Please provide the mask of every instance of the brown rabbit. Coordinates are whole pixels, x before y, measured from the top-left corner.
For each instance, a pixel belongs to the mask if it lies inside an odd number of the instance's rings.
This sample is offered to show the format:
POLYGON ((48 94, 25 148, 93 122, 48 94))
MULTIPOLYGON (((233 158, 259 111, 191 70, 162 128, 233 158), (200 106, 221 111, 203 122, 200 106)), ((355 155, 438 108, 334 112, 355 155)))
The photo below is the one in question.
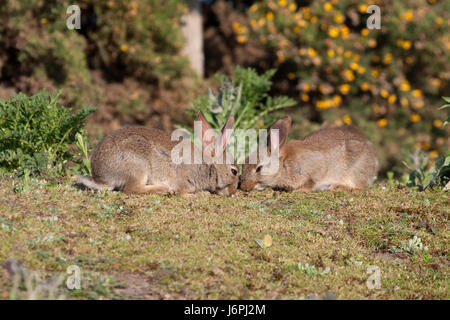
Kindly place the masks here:
POLYGON ((263 161, 258 157, 257 164, 248 164, 248 159, 243 166, 240 188, 246 191, 254 189, 261 190, 268 188, 274 188, 289 191, 319 191, 340 189, 351 190, 363 190, 371 185, 377 172, 378 164, 374 147, 355 126, 349 125, 338 127, 325 126, 317 131, 310 134, 301 140, 293 140, 285 144, 288 132, 291 125, 291 117, 286 117, 274 123, 270 129, 279 129, 279 141, 271 141, 275 139, 269 134, 268 145, 268 150, 270 154, 270 141, 279 153, 279 163, 278 170, 270 174, 264 173, 264 167, 267 166, 267 161, 263 161))
MULTIPOLYGON (((234 164, 227 164, 211 163, 204 160, 209 156, 203 151, 203 161, 199 164, 184 164, 186 163, 176 164, 172 161, 171 154, 172 149, 177 145, 179 141, 171 141, 171 136, 157 129, 136 126, 116 130, 105 136, 95 149, 91 160, 92 168, 92 176, 76 176, 77 182, 82 184, 89 188, 100 190, 104 188, 111 190, 121 190, 126 193, 156 193, 163 194, 172 193, 184 195, 191 194, 201 191, 207 191, 228 197, 236 191, 238 183, 238 167, 234 164)), ((216 146, 226 155, 226 145, 229 139, 234 122, 233 117, 228 118, 227 122, 222 130, 222 134, 216 139, 207 139, 206 131, 212 128, 200 111, 197 118, 202 122, 202 145, 216 146)), ((200 150, 190 142, 191 151, 200 150)))

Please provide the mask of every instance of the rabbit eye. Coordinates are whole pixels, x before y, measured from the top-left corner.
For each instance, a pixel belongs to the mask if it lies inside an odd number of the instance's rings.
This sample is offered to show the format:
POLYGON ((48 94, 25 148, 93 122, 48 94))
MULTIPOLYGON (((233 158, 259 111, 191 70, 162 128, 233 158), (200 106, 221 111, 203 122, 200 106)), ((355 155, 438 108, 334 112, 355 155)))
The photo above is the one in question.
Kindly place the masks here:
POLYGON ((261 171, 262 167, 262 165, 258 166, 256 169, 256 173, 259 173, 261 171))
POLYGON ((236 176, 238 172, 237 171, 236 169, 232 168, 231 170, 232 174, 236 176))

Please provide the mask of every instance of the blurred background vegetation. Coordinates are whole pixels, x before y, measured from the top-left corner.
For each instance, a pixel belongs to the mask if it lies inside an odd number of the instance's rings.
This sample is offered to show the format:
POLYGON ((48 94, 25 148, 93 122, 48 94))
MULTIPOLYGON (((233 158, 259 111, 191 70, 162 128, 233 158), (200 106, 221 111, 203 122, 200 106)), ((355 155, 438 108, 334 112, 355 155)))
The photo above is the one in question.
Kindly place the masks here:
MULTIPOLYGON (((293 117, 295 125, 289 138, 298 138, 318 128, 324 120, 339 125, 347 123, 357 124, 377 147, 383 174, 389 171, 399 174, 408 171, 403 162, 419 149, 430 158, 429 166, 450 148, 449 127, 443 125, 448 110, 438 108, 444 103, 441 97, 450 95, 450 1, 424 0, 384 1, 328 0, 295 1, 290 0, 240 1, 124 0, 80 0, 81 14, 81 30, 68 30, 66 26, 66 8, 74 2, 67 0, 3 0, 0 5, 0 98, 10 98, 13 93, 33 94, 42 89, 53 90, 62 89, 61 99, 64 105, 76 109, 89 105, 98 107, 98 111, 88 116, 86 129, 93 138, 127 124, 150 125, 170 132, 176 125, 187 125, 192 118, 184 110, 192 107, 191 100, 207 93, 210 86, 216 94, 220 86, 214 75, 220 73, 235 78, 235 66, 252 67, 262 74, 272 69, 277 70, 272 78, 271 95, 288 95, 296 104, 285 111, 293 117), (367 7, 374 4, 381 8, 381 29, 367 30, 367 7), (185 48, 193 41, 201 44, 200 55, 187 56, 185 48), (200 32, 189 32, 193 12, 199 17, 200 32), (189 67, 200 64, 201 69, 189 67)), ((271 124, 259 119, 258 126, 265 127, 271 124)))

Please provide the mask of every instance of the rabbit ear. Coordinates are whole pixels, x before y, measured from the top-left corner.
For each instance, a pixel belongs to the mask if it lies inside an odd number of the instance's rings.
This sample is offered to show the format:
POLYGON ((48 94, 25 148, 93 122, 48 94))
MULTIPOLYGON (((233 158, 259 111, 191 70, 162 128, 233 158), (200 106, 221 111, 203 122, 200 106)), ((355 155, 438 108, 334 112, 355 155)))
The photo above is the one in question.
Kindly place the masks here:
POLYGON ((197 117, 197 121, 201 121, 201 137, 202 145, 206 146, 210 144, 214 141, 215 138, 213 129, 206 119, 202 112, 200 111, 199 110, 197 117))
POLYGON ((277 149, 281 149, 284 145, 286 141, 289 129, 290 129, 291 125, 291 120, 290 116, 287 116, 275 122, 270 128, 269 138, 268 141, 268 148, 272 151, 276 150, 277 149), (272 130, 277 130, 278 132, 278 136, 274 131, 272 134, 272 130))
POLYGON ((220 145, 222 148, 222 150, 225 150, 225 148, 228 142, 231 135, 234 124, 234 118, 235 117, 231 116, 227 119, 227 121, 223 128, 222 129, 220 139, 220 145))

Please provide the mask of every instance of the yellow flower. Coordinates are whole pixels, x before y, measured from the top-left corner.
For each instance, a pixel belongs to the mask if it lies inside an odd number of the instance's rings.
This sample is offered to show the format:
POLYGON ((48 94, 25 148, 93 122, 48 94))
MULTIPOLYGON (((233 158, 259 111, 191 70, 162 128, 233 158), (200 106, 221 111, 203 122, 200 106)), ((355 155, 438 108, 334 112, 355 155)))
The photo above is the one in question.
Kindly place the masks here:
POLYGON ((349 81, 353 81, 355 78, 354 73, 350 70, 345 70, 344 73, 344 77, 349 81))
POLYGON ((250 21, 250 25, 254 28, 258 25, 258 23, 255 19, 251 19, 250 21))
POLYGON ((247 36, 243 35, 239 35, 237 38, 237 42, 239 43, 243 43, 247 42, 247 36))
POLYGON ((392 54, 390 53, 388 53, 384 56, 383 61, 386 64, 390 64, 392 60, 392 54))
POLYGON ((380 95, 384 98, 387 98, 389 96, 389 92, 387 90, 383 89, 380 91, 380 95))
POLYGON ((303 87, 303 91, 308 92, 310 91, 311 87, 309 84, 305 84, 303 87))
POLYGON ((330 27, 329 32, 328 31, 329 36, 333 38, 337 38, 339 35, 339 29, 335 27, 331 26, 333 27, 330 27))
POLYGON ((427 150, 430 148, 430 144, 425 142, 425 144, 424 142, 421 146, 422 149, 427 150))
POLYGON ((338 13, 334 16, 334 21, 339 24, 340 22, 341 24, 344 20, 344 16, 338 13))
POLYGON ((350 58, 352 54, 351 51, 346 51, 345 50, 344 57, 348 59, 349 58, 350 58))
POLYGON ((371 75, 374 77, 378 77, 378 76, 380 72, 381 71, 377 68, 376 68, 371 71, 371 75))
POLYGON ((347 26, 343 25, 345 26, 341 26, 341 30, 340 31, 343 39, 347 39, 350 32, 350 30, 347 26))
POLYGON ((388 98, 388 102, 392 104, 396 102, 395 101, 397 100, 397 97, 393 94, 391 94, 388 98))
POLYGON ((413 11, 411 10, 406 11, 403 15, 402 13, 401 17, 405 20, 408 21, 411 21, 413 17, 413 11))
POLYGON ((308 48, 308 54, 312 57, 318 56, 317 55, 317 50, 316 52, 313 48, 309 47, 311 48, 308 48))
POLYGON ((412 95, 415 97, 419 97, 422 96, 422 93, 420 89, 416 89, 412 91, 412 95))
POLYGON ((360 59, 360 55, 358 54, 354 54, 353 57, 354 62, 355 61, 359 61, 360 59))
POLYGON ((326 2, 323 6, 324 10, 326 11, 330 11, 334 8, 333 7, 329 2, 326 2))
POLYGON ((406 107, 410 104, 409 103, 408 99, 403 97, 403 98, 400 99, 400 103, 402 107, 406 107))
POLYGON ((366 36, 369 34, 369 30, 367 28, 363 28, 361 31, 361 35, 366 36))
POLYGON ((435 22, 439 25, 441 25, 444 21, 445 20, 441 17, 437 17, 439 18, 436 18, 435 22))
POLYGON ((258 25, 261 27, 265 25, 265 19, 264 18, 260 18, 258 21, 258 25))
POLYGON ((234 21, 232 24, 232 27, 235 32, 238 33, 240 29, 240 25, 239 22, 234 21))
POLYGON ((357 63, 353 62, 350 64, 350 69, 355 70, 359 68, 357 67, 359 67, 357 63))
POLYGON ((348 94, 348 93, 350 89, 350 85, 348 84, 344 84, 340 85, 339 89, 341 93, 345 95, 348 94))
POLYGON ((308 94, 304 93, 301 95, 301 100, 304 102, 308 102, 309 100, 310 99, 308 94))
POLYGON ((258 5, 259 4, 255 3, 254 4, 250 6, 249 10, 251 11, 249 12, 254 12, 258 9, 258 5))
POLYGON ((430 151, 429 155, 431 159, 433 159, 437 158, 439 154, 437 150, 434 150, 430 151))
POLYGON ((385 127, 386 126, 388 122, 386 118, 381 118, 383 119, 379 119, 377 122, 377 126, 381 127, 385 127))
POLYGON ((43 25, 47 23, 49 21, 45 18, 42 18, 41 20, 41 24, 43 24, 43 25))
POLYGON ((359 66, 357 71, 360 75, 361 74, 365 73, 365 69, 366 71, 365 67, 361 66, 359 66))
POLYGON ((409 50, 411 47, 411 41, 407 40, 403 42, 402 46, 404 50, 409 50))
POLYGON ((296 33, 300 33, 300 26, 295 26, 293 29, 294 32, 296 33))
POLYGON ((317 16, 312 16, 311 19, 311 23, 316 23, 318 19, 317 16))
POLYGON ((302 7, 302 12, 305 18, 308 19, 311 17, 311 13, 309 8, 308 7, 304 7, 303 9, 302 7))
POLYGON ((333 100, 318 100, 316 103, 316 108, 319 109, 326 109, 334 107, 337 107, 333 100))
POLYGON ((412 64, 414 60, 413 59, 412 57, 406 57, 405 62, 408 64, 412 64))
POLYGON ((295 74, 291 72, 289 73, 288 73, 287 77, 288 75, 288 79, 292 80, 295 79, 295 74))
POLYGON ((120 49, 122 52, 126 52, 128 50, 128 46, 126 45, 121 45, 120 49))
POLYGON ((272 12, 268 12, 266 15, 266 19, 270 21, 274 19, 274 14, 272 12))
POLYGON ((408 80, 403 80, 400 86, 400 90, 403 91, 409 91, 411 87, 410 88, 410 84, 408 80))
POLYGON ((352 122, 352 120, 350 116, 348 115, 344 115, 343 119, 342 117, 343 122, 347 124, 351 124, 352 122))
POLYGON ((370 87, 370 86, 367 82, 363 82, 360 87, 362 91, 368 91, 370 87))
POLYGON ((337 95, 334 95, 332 99, 335 106, 339 106, 342 100, 341 96, 337 95))
POLYGON ((372 48, 376 47, 377 45, 377 41, 374 39, 369 39, 368 44, 369 47, 372 48))
POLYGON ((328 56, 331 58, 332 58, 336 55, 335 54, 334 50, 330 49, 327 51, 328 56))
POLYGON ((293 2, 293 3, 290 4, 288 8, 289 8, 289 10, 293 12, 294 10, 295 12, 297 8, 297 4, 293 2))
POLYGON ((439 119, 437 119, 433 121, 433 126, 437 128, 441 127, 442 125, 442 121, 439 119))
POLYGON ((411 115, 409 119, 410 121, 414 123, 419 121, 421 120, 421 116, 419 114, 415 113, 411 115))
POLYGON ((280 0, 278 1, 280 6, 282 7, 286 6, 287 2, 287 0, 280 0))
POLYGON ((359 11, 362 13, 367 13, 367 8, 369 7, 365 4, 361 4, 363 5, 359 5, 359 11))

